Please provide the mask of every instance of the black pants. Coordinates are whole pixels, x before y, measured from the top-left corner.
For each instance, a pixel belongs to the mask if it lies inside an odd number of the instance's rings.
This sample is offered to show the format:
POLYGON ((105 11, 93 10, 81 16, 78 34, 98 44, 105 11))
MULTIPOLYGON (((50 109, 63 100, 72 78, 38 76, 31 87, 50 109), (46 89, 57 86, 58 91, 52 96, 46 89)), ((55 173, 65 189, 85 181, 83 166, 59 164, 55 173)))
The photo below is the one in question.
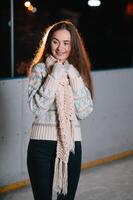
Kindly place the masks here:
MULTIPOLYGON (((28 171, 31 183, 33 193, 34 197, 35 200, 52 200, 52 187, 53 181, 54 167, 56 152, 56 147, 57 143, 56 141, 38 140, 30 140, 29 142, 27 156, 27 163, 28 171)), ((68 191, 67 195, 58 195, 57 200, 74 200, 75 195, 79 180, 81 168, 81 150, 82 152, 81 146, 81 142, 76 140, 75 145, 75 154, 71 153, 70 153, 68 165, 68 191)))

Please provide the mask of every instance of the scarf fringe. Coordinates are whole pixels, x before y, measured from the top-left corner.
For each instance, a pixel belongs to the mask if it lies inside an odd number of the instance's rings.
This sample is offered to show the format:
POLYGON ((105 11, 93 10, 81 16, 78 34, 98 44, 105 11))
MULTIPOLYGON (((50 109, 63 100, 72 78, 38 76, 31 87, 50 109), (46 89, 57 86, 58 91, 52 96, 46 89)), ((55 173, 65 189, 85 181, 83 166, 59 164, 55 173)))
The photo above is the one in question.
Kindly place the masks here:
POLYGON ((67 178, 68 180, 68 174, 67 163, 65 163, 61 160, 59 159, 61 158, 56 158, 55 163, 54 177, 53 182, 53 190, 57 192, 58 194, 63 193, 61 194, 66 195, 67 193, 68 183, 67 178))

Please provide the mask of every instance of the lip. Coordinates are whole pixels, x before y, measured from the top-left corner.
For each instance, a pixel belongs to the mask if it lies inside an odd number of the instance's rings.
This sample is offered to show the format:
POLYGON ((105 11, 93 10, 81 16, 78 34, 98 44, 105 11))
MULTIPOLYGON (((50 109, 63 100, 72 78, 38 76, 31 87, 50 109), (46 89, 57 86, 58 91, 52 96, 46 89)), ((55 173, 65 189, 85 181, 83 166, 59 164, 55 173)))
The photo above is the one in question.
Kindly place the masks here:
POLYGON ((64 52, 56 52, 57 55, 60 56, 64 55, 66 53, 64 52))

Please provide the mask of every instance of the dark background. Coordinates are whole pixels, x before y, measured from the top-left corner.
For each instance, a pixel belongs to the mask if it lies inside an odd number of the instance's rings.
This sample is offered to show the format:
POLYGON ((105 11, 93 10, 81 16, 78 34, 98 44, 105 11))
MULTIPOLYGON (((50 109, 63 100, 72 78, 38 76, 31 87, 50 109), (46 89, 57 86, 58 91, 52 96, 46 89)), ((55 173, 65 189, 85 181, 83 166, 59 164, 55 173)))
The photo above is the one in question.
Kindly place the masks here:
MULTIPOLYGON (((89 7, 87 4, 87 0, 68 0, 64 1, 60 0, 31 0, 32 5, 38 9, 36 13, 29 12, 24 6, 24 0, 14 0, 14 37, 15 69, 15 77, 21 76, 26 74, 18 72, 18 67, 24 62, 29 61, 33 56, 37 47, 42 36, 43 32, 47 26, 62 19, 70 19, 77 27, 83 39, 92 64, 92 70, 115 69, 119 68, 132 67, 133 57, 133 1, 129 0, 101 0, 101 7, 89 7)), ((0 7, 0 31, 1 35, 0 40, 0 50, 1 60, 0 77, 11 77, 11 50, 10 27, 9 23, 10 19, 10 0, 6 0, 8 1, 3 2, 3 6, 0 7)))

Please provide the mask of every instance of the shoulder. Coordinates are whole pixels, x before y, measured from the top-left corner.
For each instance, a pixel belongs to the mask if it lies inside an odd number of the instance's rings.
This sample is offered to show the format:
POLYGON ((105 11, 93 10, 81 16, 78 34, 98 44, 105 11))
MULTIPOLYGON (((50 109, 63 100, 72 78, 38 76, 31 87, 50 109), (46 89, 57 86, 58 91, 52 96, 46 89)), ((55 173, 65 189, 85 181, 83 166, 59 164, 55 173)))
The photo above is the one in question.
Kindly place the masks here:
POLYGON ((46 76, 48 72, 47 68, 45 64, 46 63, 41 62, 36 64, 35 64, 32 69, 33 74, 34 73, 39 73, 43 75, 41 76, 46 76))

